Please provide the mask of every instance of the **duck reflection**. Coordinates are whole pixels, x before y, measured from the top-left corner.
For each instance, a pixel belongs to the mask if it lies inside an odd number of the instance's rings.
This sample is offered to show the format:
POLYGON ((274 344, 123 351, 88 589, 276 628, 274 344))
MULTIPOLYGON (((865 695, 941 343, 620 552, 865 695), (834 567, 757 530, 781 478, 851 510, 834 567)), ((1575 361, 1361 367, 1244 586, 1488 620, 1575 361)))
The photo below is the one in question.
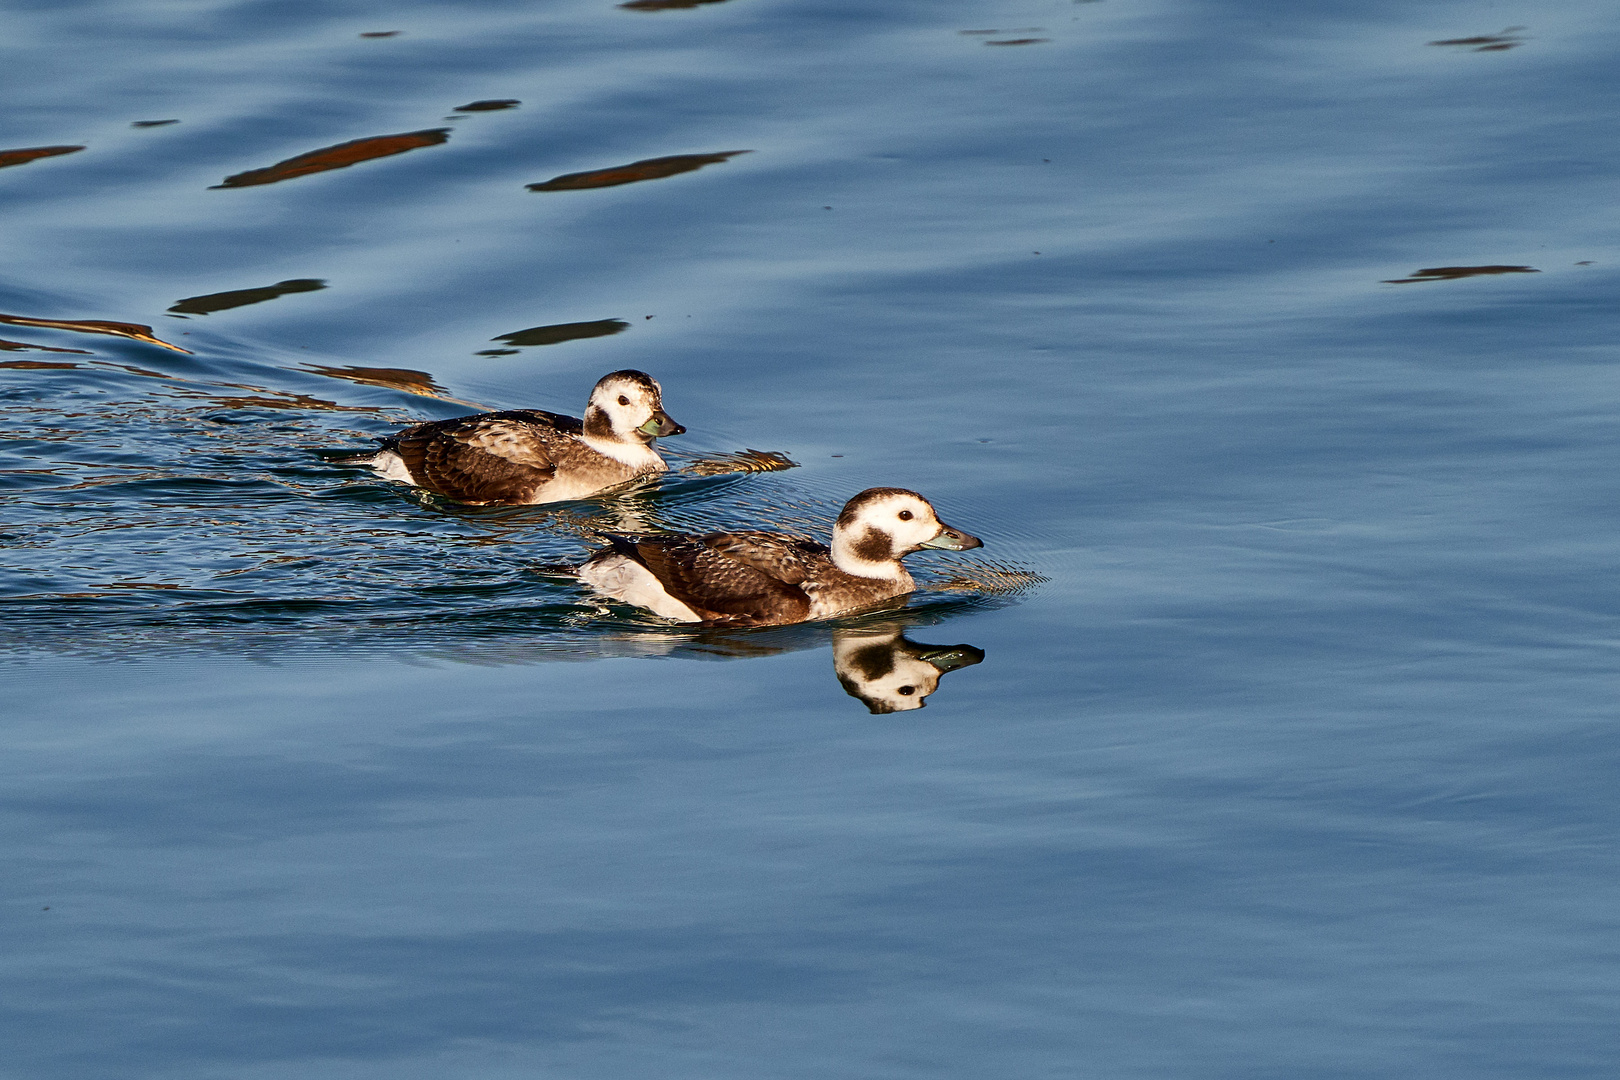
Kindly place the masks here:
POLYGON ((946 673, 984 661, 985 651, 966 644, 939 646, 910 641, 899 628, 886 631, 840 630, 833 632, 834 671, 845 692, 863 702, 873 715, 921 709, 946 673))
POLYGON ((595 656, 665 657, 694 660, 748 660, 831 646, 835 678, 846 693, 862 702, 873 715, 922 709, 946 673, 981 663, 986 653, 969 644, 937 645, 912 640, 906 635, 912 628, 933 626, 957 614, 1010 602, 1008 597, 982 597, 924 601, 921 607, 904 606, 903 600, 857 617, 851 624, 803 623, 765 629, 709 628, 691 633, 643 633, 605 635, 594 643, 595 656))

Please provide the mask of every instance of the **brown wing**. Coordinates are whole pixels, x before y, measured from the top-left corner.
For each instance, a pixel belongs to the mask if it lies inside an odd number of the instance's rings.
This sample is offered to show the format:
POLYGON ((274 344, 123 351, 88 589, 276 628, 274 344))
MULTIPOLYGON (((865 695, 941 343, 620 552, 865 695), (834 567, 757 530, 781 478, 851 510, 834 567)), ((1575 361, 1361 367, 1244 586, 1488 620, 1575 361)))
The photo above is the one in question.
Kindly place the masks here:
POLYGON ((710 549, 772 578, 793 585, 801 585, 812 572, 812 561, 819 555, 825 556, 825 550, 820 545, 775 533, 743 531, 706 534, 701 540, 710 549))
POLYGON ((555 476, 556 465, 547 449, 548 436, 555 439, 556 431, 535 420, 549 414, 494 413, 418 425, 402 432, 391 442, 418 485, 457 500, 472 503, 522 504, 532 501, 536 491, 555 476))
POLYGON ((583 432, 583 424, 581 419, 561 414, 556 414, 541 410, 526 409, 524 410, 512 410, 487 415, 517 420, 537 425, 544 428, 550 428, 566 434, 578 435, 583 432))
MULTIPOLYGON (((662 583, 667 593, 710 618, 736 623, 771 624, 801 621, 809 612, 810 600, 799 584, 806 576, 790 557, 772 558, 760 554, 763 544, 746 542, 749 534, 713 534, 702 537, 651 538, 614 545, 639 561, 662 583), (752 558, 738 558, 751 552, 752 558)), ((760 539, 769 534, 753 534, 760 539)))

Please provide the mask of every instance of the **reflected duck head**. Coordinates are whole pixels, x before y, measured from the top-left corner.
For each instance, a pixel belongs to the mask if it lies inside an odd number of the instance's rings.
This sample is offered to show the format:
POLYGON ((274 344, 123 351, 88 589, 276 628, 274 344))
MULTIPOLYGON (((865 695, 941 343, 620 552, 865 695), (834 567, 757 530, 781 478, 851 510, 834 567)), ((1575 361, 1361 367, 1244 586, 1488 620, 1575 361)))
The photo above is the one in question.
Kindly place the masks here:
POLYGON ((873 715, 922 709, 945 673, 982 662, 985 656, 984 651, 970 645, 935 646, 911 641, 898 631, 877 635, 861 631, 837 631, 833 637, 835 672, 846 693, 862 701, 873 715))
POLYGON ((671 418, 663 410, 660 384, 646 373, 634 370, 620 370, 603 377, 593 388, 583 422, 586 437, 647 446, 656 438, 683 434, 686 429, 671 418))

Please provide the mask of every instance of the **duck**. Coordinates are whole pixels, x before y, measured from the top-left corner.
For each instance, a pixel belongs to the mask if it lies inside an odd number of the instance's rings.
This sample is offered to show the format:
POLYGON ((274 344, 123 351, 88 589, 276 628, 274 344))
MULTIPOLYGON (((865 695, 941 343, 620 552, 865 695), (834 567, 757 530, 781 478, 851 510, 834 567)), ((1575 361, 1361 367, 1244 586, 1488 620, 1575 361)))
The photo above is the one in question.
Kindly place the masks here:
POLYGON ((583 498, 645 476, 668 471, 668 466, 652 445, 656 438, 682 435, 686 430, 663 410, 660 384, 645 372, 625 369, 601 377, 591 392, 583 419, 531 409, 490 412, 418 424, 379 441, 383 449, 366 462, 383 478, 400 482, 470 505, 531 505, 583 498))
POLYGON ((900 630, 839 629, 833 632, 834 671, 845 692, 863 702, 872 714, 886 714, 923 708, 944 674, 984 661, 985 651, 971 645, 935 646, 912 641, 900 630))
POLYGON ((846 503, 833 526, 831 547, 780 532, 749 531, 633 536, 604 535, 609 543, 576 569, 576 576, 598 594, 640 607, 674 622, 738 626, 769 626, 820 620, 864 609, 916 590, 915 582, 900 560, 921 549, 960 551, 983 547, 982 540, 940 522, 933 506, 916 491, 878 486, 858 493, 846 503))

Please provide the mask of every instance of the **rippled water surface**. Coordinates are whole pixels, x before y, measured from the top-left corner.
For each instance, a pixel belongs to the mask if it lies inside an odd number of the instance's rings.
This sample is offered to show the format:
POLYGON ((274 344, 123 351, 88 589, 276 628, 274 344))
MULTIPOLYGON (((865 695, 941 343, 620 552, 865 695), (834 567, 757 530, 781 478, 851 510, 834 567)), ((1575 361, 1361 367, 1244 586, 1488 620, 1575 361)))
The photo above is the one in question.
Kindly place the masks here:
POLYGON ((1616 1056, 1620 647, 1616 183, 1619 17, 1610 4, 995 0, 705 0, 294 4, 136 1, 13 5, 0 48, 0 658, 1 1078, 872 1077, 1606 1077, 1616 1056), (608 531, 768 526, 821 537, 846 497, 873 484, 919 489, 985 550, 914 556, 923 590, 885 611, 758 632, 682 627, 592 597, 555 572, 608 531), (666 442, 675 473, 635 489, 552 506, 479 509, 409 493, 344 459, 410 422, 520 406, 579 414, 597 377, 627 366, 654 373, 686 435, 666 442), (754 472, 750 450, 786 455, 798 468, 754 472))

